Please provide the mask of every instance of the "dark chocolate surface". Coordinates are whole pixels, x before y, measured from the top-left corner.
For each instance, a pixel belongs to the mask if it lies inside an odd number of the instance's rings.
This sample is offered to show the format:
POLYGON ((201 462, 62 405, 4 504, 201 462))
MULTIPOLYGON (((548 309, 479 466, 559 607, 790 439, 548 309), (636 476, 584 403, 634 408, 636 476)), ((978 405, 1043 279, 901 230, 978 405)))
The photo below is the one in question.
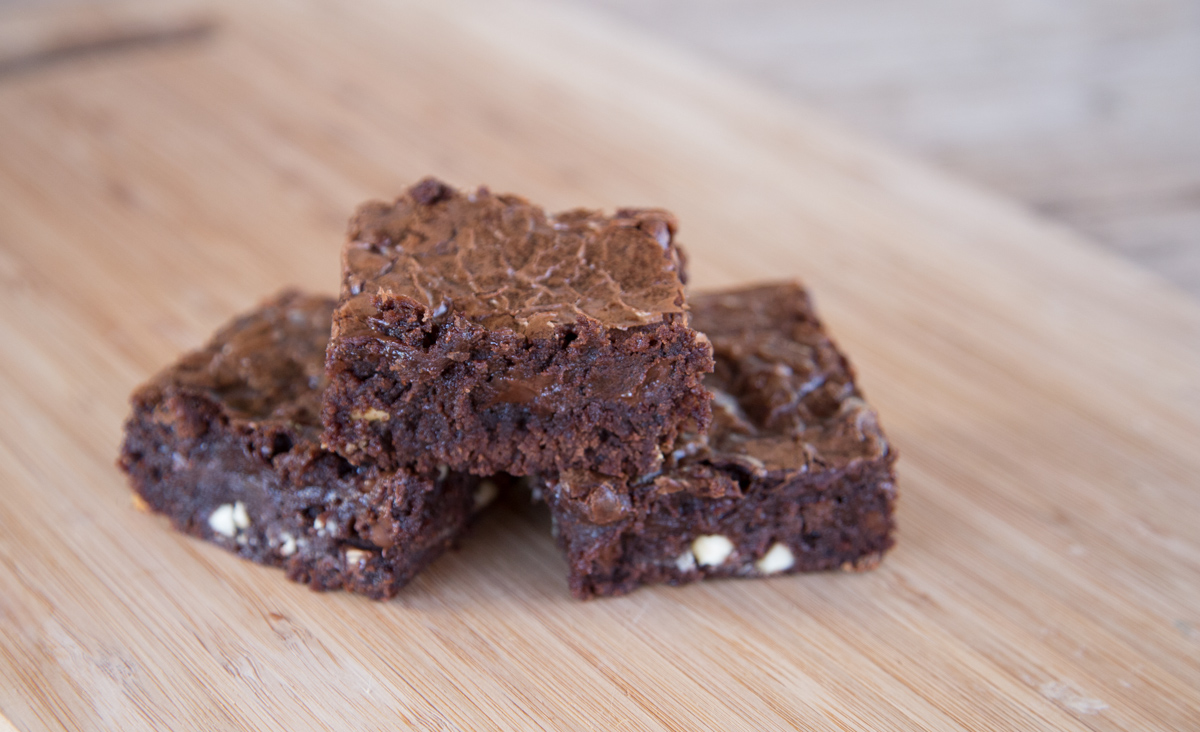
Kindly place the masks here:
POLYGON ((318 589, 343 588, 377 598, 390 597, 417 572, 452 545, 469 521, 479 480, 450 472, 423 474, 355 466, 321 447, 319 412, 325 382, 323 364, 333 305, 332 299, 286 292, 220 330, 205 348, 189 354, 135 391, 120 462, 137 492, 152 509, 169 517, 178 529, 216 543, 255 562, 286 567, 289 577, 318 589))

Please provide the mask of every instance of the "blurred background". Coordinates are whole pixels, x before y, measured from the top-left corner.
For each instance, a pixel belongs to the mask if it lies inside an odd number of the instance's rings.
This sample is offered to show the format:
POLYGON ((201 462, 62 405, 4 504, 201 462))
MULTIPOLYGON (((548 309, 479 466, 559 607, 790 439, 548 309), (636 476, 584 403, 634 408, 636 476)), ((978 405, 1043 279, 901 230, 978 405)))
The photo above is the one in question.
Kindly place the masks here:
MULTIPOLYGON (((921 0, 899 3, 876 0, 546 0, 576 5, 636 28, 655 39, 689 51, 827 115, 846 126, 885 141, 1010 196, 1200 296, 1200 0, 996 0, 986 3, 921 0)), ((78 5, 78 0, 0 0, 0 11, 78 5)), ((117 0, 86 0, 96 5, 117 0)))
POLYGON ((985 3, 921 0, 899 3, 882 0, 565 0, 607 12, 734 69, 854 128, 892 143, 1011 196, 1161 274, 1200 297, 1200 3, 1195 0, 995 0, 985 3))

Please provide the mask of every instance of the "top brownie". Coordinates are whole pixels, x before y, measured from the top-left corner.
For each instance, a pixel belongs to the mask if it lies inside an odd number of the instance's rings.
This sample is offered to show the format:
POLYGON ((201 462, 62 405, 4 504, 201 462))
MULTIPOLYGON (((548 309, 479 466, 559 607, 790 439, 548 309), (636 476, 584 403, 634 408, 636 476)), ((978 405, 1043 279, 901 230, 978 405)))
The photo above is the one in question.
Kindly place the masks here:
POLYGON ((484 188, 466 195, 436 180, 426 178, 392 203, 366 203, 352 219, 343 258, 344 276, 326 363, 330 383, 324 405, 325 442, 354 462, 426 470, 441 466, 483 474, 505 472, 517 475, 582 468, 613 476, 654 473, 680 432, 704 431, 710 420, 710 405, 701 380, 714 367, 708 339, 690 328, 684 294, 684 255, 674 239, 675 221, 666 211, 625 209, 611 216, 579 208, 550 216, 518 196, 493 194, 484 188))

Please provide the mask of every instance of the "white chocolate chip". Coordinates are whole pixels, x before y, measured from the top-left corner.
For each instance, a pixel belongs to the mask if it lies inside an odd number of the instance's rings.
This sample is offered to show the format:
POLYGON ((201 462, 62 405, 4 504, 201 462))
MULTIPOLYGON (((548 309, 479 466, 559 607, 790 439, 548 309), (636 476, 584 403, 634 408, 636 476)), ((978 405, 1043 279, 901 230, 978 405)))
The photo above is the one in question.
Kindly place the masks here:
POLYGON ((654 231, 655 238, 663 249, 667 249, 671 242, 671 235, 669 227, 664 222, 655 222, 654 231))
POLYGON ((251 523, 245 504, 238 500, 233 506, 232 513, 232 520, 235 526, 239 529, 245 529, 249 527, 251 523))
POLYGON ((496 498, 498 494, 498 489, 494 481, 485 479, 480 481, 473 495, 473 511, 479 511, 492 503, 496 498))
POLYGON ((754 563, 756 568, 763 575, 768 575, 786 571, 794 565, 795 560, 792 551, 784 543, 776 542, 761 559, 754 563))
POLYGON ((131 502, 134 509, 140 512, 147 513, 151 512, 151 508, 147 501, 140 495, 136 493, 131 493, 131 502))
POLYGON ((295 553, 297 549, 297 543, 295 537, 291 534, 287 532, 282 532, 279 537, 281 544, 279 550, 280 554, 285 557, 289 557, 295 553))
POLYGON ((702 535, 694 540, 691 548, 697 562, 702 566, 719 566, 727 560, 734 550, 734 545, 729 539, 722 535, 702 535))
POLYGON ((375 421, 382 421, 390 419, 390 413, 373 407, 371 407, 362 412, 352 412, 351 417, 356 420, 375 421))
POLYGON ((675 559, 674 563, 678 570, 685 573, 695 570, 696 566, 695 558, 691 550, 687 549, 675 559))
POLYGON ((323 517, 318 517, 314 520, 313 525, 314 529, 319 532, 324 530, 326 523, 323 517))
POLYGON ((234 506, 231 504, 222 504, 215 509, 210 515, 208 523, 213 532, 232 538, 237 533, 237 529, 234 519, 234 506))
POLYGON ((345 551, 345 556, 347 567, 353 567, 363 565, 369 556, 369 552, 356 548, 347 548, 345 551))
POLYGON ((439 464, 438 469, 438 480, 444 481, 448 475, 450 471, 448 465, 444 464, 439 464))

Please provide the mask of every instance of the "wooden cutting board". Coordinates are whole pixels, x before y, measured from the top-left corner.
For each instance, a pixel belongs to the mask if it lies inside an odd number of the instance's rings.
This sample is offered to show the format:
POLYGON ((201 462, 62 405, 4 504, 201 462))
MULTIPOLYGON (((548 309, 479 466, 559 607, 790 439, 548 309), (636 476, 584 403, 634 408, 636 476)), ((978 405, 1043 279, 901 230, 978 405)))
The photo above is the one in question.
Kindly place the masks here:
POLYGON ((17 729, 963 729, 1200 730, 1200 306, 1166 286, 1011 205, 832 129, 820 120, 627 30, 559 5, 479 0, 384 2, 112 7, 78 15, 56 9, 0 26, 0 241, 0 710, 17 729), (620 599, 579 603, 567 594, 564 566, 539 515, 503 506, 391 603, 309 591, 133 510, 124 478, 113 466, 130 389, 238 312, 288 284, 334 292, 344 220, 360 200, 390 196, 428 172, 460 185, 519 192, 551 207, 663 205, 679 214, 696 289, 796 276, 806 281, 900 452, 899 544, 877 571, 646 589, 620 599))

